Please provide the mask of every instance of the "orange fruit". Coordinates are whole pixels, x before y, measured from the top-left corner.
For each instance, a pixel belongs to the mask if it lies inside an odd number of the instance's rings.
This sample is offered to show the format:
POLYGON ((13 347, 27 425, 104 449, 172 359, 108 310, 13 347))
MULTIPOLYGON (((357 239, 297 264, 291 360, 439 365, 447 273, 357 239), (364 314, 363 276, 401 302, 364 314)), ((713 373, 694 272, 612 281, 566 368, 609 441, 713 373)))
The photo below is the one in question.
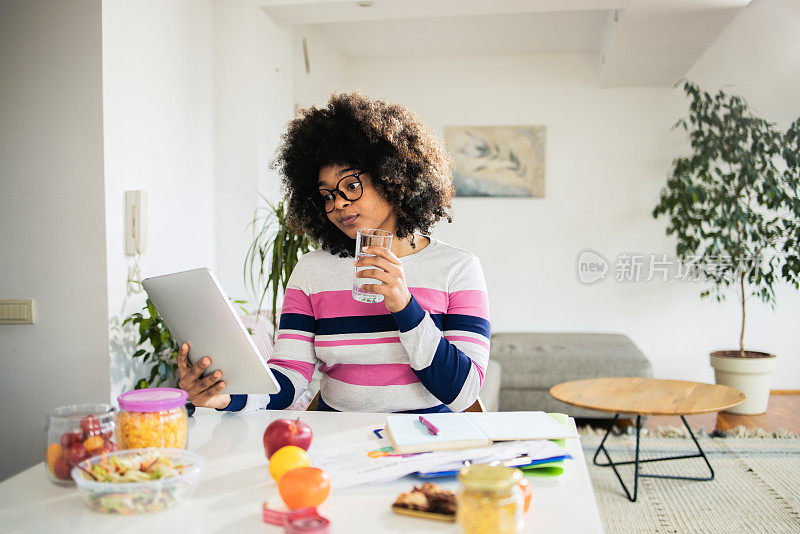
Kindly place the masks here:
POLYGON ((86 450, 90 452, 104 445, 104 441, 102 436, 97 435, 87 438, 83 443, 83 445, 86 450))
POLYGON ((278 490, 281 497, 289 509, 296 509, 310 507, 315 507, 323 503, 329 495, 331 482, 329 477, 323 470, 313 467, 301 467, 290 470, 283 475, 278 482, 278 490))
POLYGON ((63 449, 60 444, 56 443, 51 443, 46 450, 46 460, 49 467, 52 468, 57 461, 63 457, 63 449))
POLYGON ((281 477, 287 472, 297 468, 306 467, 310 466, 310 460, 308 455, 305 450, 297 446, 289 445, 281 448, 274 452, 269 461, 269 470, 271 475, 276 482, 280 481, 281 477))

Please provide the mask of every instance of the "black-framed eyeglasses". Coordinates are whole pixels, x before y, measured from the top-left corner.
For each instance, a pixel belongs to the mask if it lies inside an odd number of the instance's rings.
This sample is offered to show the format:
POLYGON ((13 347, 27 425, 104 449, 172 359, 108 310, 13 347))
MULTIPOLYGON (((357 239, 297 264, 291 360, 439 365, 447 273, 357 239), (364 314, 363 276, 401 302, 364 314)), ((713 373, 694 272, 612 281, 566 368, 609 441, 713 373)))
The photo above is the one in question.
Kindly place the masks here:
POLYGON ((321 188, 307 198, 314 208, 321 212, 328 213, 332 212, 335 206, 336 195, 348 201, 352 202, 358 200, 363 195, 363 186, 360 177, 366 171, 360 171, 341 178, 337 184, 335 189, 327 189, 321 188))

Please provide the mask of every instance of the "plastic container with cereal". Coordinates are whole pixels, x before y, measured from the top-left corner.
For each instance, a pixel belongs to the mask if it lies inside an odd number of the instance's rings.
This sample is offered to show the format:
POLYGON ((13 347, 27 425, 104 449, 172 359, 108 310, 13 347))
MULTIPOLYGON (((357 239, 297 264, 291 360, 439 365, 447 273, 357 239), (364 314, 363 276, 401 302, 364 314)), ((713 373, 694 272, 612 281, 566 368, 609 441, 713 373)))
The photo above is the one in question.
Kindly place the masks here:
POLYGON ((120 409, 117 426, 118 445, 122 449, 130 449, 152 447, 185 448, 187 440, 187 414, 185 406, 188 396, 187 391, 171 388, 153 388, 130 391, 117 397, 120 409))

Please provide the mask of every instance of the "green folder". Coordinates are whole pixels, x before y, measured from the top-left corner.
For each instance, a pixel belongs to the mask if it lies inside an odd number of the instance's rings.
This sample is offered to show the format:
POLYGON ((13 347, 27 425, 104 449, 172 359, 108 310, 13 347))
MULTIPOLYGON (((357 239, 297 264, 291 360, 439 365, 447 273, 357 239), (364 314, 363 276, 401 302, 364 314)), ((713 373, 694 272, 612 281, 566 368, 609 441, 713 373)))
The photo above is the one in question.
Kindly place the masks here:
MULTIPOLYGON (((564 470, 564 460, 557 461, 522 467, 521 468, 526 475, 548 477, 553 477, 561 475, 564 470)), ((560 423, 566 425, 568 421, 569 417, 567 414, 559 413, 549 413, 550 416, 560 423)), ((566 441, 563 439, 554 439, 552 441, 564 448, 566 448, 566 441)))

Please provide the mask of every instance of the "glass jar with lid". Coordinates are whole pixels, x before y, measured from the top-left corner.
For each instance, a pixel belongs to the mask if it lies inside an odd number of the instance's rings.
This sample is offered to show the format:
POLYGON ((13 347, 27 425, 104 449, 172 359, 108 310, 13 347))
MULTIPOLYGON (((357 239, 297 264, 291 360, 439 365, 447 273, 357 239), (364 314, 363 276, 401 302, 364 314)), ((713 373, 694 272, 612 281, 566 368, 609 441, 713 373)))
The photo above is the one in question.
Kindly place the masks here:
POLYGON ((117 427, 118 444, 121 449, 129 449, 151 447, 186 448, 187 440, 187 412, 185 406, 188 396, 187 392, 173 388, 153 388, 129 391, 118 396, 119 412, 117 427))
POLYGON ((75 465, 92 456, 116 450, 116 445, 112 439, 114 433, 116 417, 116 409, 107 404, 81 404, 61 407, 54 410, 47 416, 45 462, 48 478, 53 482, 60 485, 74 484, 70 472, 75 465))
POLYGON ((458 495, 457 520, 465 534, 514 534, 521 531, 523 524, 523 494, 519 485, 523 473, 518 469, 499 465, 477 464, 461 469, 458 479, 462 487, 458 495))

